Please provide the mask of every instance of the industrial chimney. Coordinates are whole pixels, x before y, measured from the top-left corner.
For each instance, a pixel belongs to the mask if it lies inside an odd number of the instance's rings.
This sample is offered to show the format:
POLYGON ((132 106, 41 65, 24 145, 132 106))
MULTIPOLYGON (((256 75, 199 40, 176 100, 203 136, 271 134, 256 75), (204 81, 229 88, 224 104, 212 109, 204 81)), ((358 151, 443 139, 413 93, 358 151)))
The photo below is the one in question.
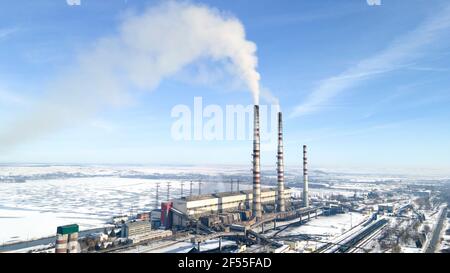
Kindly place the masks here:
POLYGON ((308 190, 308 179, 307 160, 307 146, 305 145, 303 145, 303 183, 304 181, 303 190, 303 203, 304 207, 309 207, 309 202, 308 195, 309 197, 308 190))
POLYGON ((253 150, 253 201, 252 210, 253 218, 254 216, 258 222, 262 217, 261 203, 260 168, 260 138, 259 115, 259 106, 254 104, 254 129, 253 150))
POLYGON ((282 113, 278 111, 278 143, 277 164, 277 170, 278 192, 278 211, 282 212, 285 211, 284 187, 284 165, 283 144, 282 122, 282 113))

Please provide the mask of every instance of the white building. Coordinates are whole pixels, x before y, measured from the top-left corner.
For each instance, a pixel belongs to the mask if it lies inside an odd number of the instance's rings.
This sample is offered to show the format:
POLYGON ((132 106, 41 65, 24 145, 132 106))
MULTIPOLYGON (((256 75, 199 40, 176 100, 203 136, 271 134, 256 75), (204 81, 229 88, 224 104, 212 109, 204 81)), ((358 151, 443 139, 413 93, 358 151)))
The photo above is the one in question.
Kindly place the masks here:
MULTIPOLYGON (((246 190, 248 191, 218 193, 212 194, 188 197, 183 197, 178 199, 172 200, 174 208, 190 216, 197 217, 201 215, 231 211, 250 209, 252 205, 253 197, 252 190, 246 190)), ((261 204, 275 204, 277 199, 277 188, 261 188, 261 204)), ((285 195, 286 201, 289 201, 291 196, 292 191, 290 188, 286 188, 284 193, 285 195)))

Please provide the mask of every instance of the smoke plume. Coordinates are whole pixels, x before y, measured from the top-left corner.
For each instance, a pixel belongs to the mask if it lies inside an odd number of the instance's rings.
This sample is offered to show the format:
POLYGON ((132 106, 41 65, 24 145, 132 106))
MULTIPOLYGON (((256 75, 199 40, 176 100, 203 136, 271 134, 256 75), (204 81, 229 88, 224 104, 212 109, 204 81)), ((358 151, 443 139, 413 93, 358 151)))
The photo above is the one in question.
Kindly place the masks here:
POLYGON ((0 147, 10 147, 25 140, 34 138, 87 117, 103 106, 120 105, 127 101, 129 89, 154 90, 162 80, 175 74, 188 65, 203 58, 207 58, 218 63, 225 63, 233 68, 233 75, 243 82, 252 93, 255 105, 259 103, 259 75, 257 71, 256 45, 246 39, 244 27, 239 20, 209 7, 190 3, 168 2, 151 8, 140 14, 129 14, 125 16, 115 35, 98 39, 93 45, 78 56, 76 64, 62 74, 47 91, 47 96, 24 116, 0 133, 0 147))

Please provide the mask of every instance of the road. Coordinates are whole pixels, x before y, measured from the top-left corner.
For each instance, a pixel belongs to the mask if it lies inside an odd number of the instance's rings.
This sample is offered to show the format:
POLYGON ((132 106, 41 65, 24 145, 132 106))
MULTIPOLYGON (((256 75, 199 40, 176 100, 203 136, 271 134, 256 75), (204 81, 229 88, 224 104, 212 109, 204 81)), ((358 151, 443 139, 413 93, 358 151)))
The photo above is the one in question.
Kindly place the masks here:
POLYGON ((443 207, 440 214, 438 222, 436 226, 433 230, 433 233, 430 241, 427 248, 426 247, 425 253, 433 253, 435 252, 440 240, 440 237, 443 226, 443 224, 446 218, 447 214, 447 207, 443 207))

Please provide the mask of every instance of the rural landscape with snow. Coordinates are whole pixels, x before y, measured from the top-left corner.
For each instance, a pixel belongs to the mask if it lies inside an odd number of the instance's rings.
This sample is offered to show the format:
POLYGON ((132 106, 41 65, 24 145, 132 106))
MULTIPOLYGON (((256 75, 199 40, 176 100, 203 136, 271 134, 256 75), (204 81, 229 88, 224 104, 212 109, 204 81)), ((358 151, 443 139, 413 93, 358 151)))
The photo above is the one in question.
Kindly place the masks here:
MULTIPOLYGON (((309 194, 311 210, 304 214, 284 219, 273 218, 265 224, 256 228, 257 234, 270 243, 260 244, 238 235, 248 222, 243 212, 229 214, 238 216, 228 228, 219 222, 213 222, 205 216, 200 217, 201 228, 194 226, 177 227, 164 238, 147 240, 144 233, 128 239, 122 236, 124 226, 143 221, 148 223, 148 234, 163 234, 167 229, 161 222, 161 204, 174 199, 209 199, 226 192, 229 196, 242 194, 252 189, 252 178, 247 169, 237 166, 212 166, 208 167, 190 166, 179 167, 169 166, 132 166, 36 165, 0 166, 1 199, 2 203, 0 209, 2 230, 0 252, 55 252, 55 229, 59 226, 77 224, 79 228, 79 252, 109 252, 186 253, 198 247, 204 252, 262 252, 282 250, 289 252, 403 252, 410 253, 450 251, 450 223, 446 206, 450 193, 450 186, 448 178, 411 175, 352 174, 321 170, 311 171, 309 177, 309 194), (222 225, 229 234, 220 231, 222 225)), ((303 183, 301 168, 286 170, 285 183, 291 194, 287 202, 293 205, 302 201, 303 183)), ((262 190, 277 186, 276 171, 264 171, 262 175, 262 190)), ((268 210, 272 207, 268 204, 264 207, 268 210)), ((223 212, 218 217, 228 214, 223 212)))
POLYGON ((38 1, 3 1, 0 10, 0 253, 28 253, 32 256, 75 257, 55 254, 87 253, 179 253, 159 256, 183 257, 177 261, 163 263, 177 268, 209 270, 220 262, 201 258, 200 253, 233 253, 229 268, 270 269, 277 256, 294 258, 302 255, 276 255, 271 253, 388 253, 450 253, 450 89, 450 4, 448 0, 271 1, 181 0, 42 0, 38 1))

